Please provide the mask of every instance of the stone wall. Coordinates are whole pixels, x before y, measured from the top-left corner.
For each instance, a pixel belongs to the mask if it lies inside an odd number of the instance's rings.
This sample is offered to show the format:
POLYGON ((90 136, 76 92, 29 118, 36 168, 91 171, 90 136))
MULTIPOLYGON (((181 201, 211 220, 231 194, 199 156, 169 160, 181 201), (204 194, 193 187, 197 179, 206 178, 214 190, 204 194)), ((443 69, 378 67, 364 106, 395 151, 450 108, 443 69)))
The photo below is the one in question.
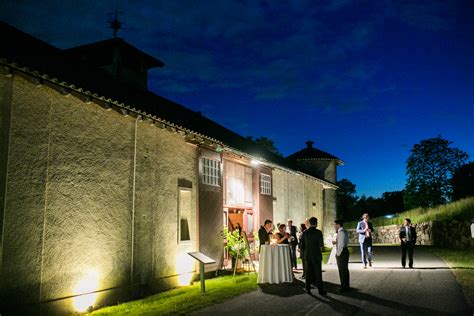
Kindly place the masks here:
POLYGON ((23 313, 73 312, 76 308, 76 298, 85 293, 99 291, 93 305, 109 304, 135 297, 144 292, 160 290, 178 285, 179 274, 188 274, 195 269, 195 264, 185 253, 197 250, 197 147, 185 142, 182 136, 112 110, 107 110, 94 103, 87 103, 71 95, 64 95, 44 85, 35 85, 19 76, 14 76, 11 107, 9 151, 4 212, 0 289, 2 304, 20 304, 31 309, 23 313), (192 208, 190 223, 191 242, 180 243, 178 239, 178 182, 181 178, 191 184, 192 208))
MULTIPOLYGON (((451 248, 464 249, 470 247, 471 241, 470 229, 471 221, 461 221, 454 219, 443 221, 427 222, 416 224, 417 238, 417 245, 430 245, 451 248)), ((374 227, 373 243, 390 244, 399 244, 400 242, 399 235, 400 225, 389 225, 387 226, 374 227)), ((349 236, 350 244, 357 245, 358 243, 358 235, 355 229, 347 229, 349 236)))

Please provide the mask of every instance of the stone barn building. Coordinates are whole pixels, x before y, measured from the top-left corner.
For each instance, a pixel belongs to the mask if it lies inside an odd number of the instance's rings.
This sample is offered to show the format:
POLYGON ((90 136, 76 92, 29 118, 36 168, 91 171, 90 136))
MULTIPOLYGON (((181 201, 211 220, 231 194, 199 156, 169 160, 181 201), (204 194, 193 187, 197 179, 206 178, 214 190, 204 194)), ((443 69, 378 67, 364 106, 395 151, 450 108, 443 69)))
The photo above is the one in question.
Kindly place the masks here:
POLYGON ((325 235, 332 233, 332 221, 335 217, 336 166, 343 163, 340 159, 313 148, 311 143, 303 150, 287 158, 279 157, 200 114, 147 90, 147 69, 154 67, 163 67, 164 63, 118 38, 64 50, 56 48, 0 21, 0 33, 3 44, 0 52, 0 313, 57 314, 74 312, 136 298, 187 283, 196 271, 195 263, 186 253, 199 250, 219 262, 207 267, 208 271, 220 270, 224 254, 221 233, 223 227, 240 223, 250 239, 266 218, 281 222, 291 217, 297 225, 310 215, 318 217, 325 235))

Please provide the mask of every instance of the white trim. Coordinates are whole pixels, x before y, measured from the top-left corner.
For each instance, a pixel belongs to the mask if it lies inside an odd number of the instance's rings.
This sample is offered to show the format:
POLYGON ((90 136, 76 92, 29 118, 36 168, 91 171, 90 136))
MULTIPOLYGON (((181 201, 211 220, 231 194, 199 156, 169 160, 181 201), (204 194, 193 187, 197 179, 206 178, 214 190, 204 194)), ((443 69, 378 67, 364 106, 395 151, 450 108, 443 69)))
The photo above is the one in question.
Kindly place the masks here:
POLYGON ((216 186, 220 187, 221 180, 222 178, 221 161, 214 159, 206 157, 201 157, 202 173, 202 183, 207 185, 216 186))
POLYGON ((188 245, 192 244, 193 240, 192 231, 190 225, 191 225, 192 217, 192 209, 190 209, 190 212, 188 220, 189 240, 181 240, 181 211, 180 206, 181 202, 180 195, 180 191, 186 191, 190 192, 190 206, 191 208, 193 204, 192 201, 192 194, 193 196, 192 188, 182 187, 178 186, 178 196, 177 201, 178 199, 177 208, 177 244, 180 245, 188 245))
POLYGON ((269 195, 271 196, 272 194, 272 179, 271 175, 263 173, 260 173, 260 182, 259 180, 260 188, 260 194, 269 195))

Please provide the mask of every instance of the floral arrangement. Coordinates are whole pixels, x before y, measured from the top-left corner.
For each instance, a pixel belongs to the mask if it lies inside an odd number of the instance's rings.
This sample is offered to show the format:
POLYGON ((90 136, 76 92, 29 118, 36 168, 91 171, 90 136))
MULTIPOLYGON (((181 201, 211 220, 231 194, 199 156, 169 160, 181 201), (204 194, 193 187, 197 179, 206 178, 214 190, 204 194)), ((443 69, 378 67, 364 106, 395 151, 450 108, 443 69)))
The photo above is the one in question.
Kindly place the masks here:
POLYGON ((239 235, 239 233, 237 229, 230 233, 227 227, 225 227, 222 233, 223 237, 224 239, 225 237, 225 247, 230 255, 235 258, 239 257, 242 258, 248 255, 248 250, 245 244, 243 237, 239 235))

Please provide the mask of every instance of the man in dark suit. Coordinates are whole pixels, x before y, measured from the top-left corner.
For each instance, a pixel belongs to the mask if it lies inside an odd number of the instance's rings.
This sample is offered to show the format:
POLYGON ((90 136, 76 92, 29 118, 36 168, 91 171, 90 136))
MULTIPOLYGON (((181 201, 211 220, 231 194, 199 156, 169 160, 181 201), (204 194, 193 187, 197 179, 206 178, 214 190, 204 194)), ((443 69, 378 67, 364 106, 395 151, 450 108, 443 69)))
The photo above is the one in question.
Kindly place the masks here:
POLYGON ((323 288, 322 271, 322 256, 321 249, 323 246, 323 236, 320 230, 316 229, 317 223, 317 218, 311 217, 308 221, 310 226, 303 234, 301 238, 301 249, 303 250, 306 262, 306 282, 305 286, 308 293, 311 294, 311 284, 315 281, 320 295, 327 295, 323 288))
POLYGON ((405 268, 406 264, 406 255, 408 251, 409 264, 409 268, 413 268, 413 254, 414 246, 416 243, 416 229, 411 226, 411 221, 409 218, 405 218, 403 226, 400 229, 399 235, 401 242, 402 257, 401 259, 402 267, 405 268))
POLYGON ((260 246, 270 242, 269 232, 271 231, 272 225, 272 221, 267 219, 265 221, 263 226, 261 226, 258 232, 259 240, 259 247, 262 247, 260 246))
POLYGON ((290 238, 289 243, 291 250, 291 260, 292 266, 295 270, 297 267, 297 263, 296 248, 298 244, 297 231, 297 227, 293 225, 292 224, 292 220, 288 218, 287 223, 287 230, 290 235, 291 235, 291 240, 290 238))

